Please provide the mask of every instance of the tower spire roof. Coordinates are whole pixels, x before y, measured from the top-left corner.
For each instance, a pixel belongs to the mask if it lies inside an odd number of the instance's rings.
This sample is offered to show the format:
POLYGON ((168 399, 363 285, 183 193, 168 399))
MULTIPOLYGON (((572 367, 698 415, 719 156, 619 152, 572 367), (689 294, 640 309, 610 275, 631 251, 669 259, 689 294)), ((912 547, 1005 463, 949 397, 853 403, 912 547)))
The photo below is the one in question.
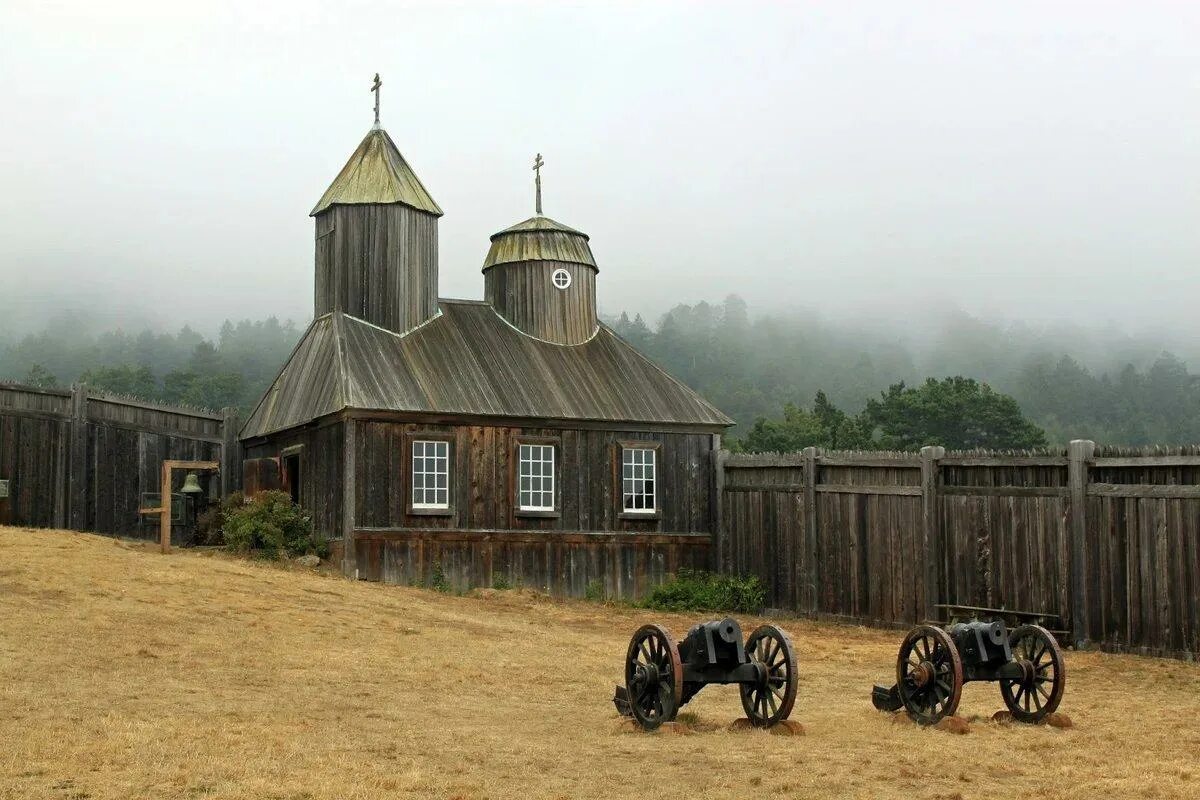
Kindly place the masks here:
POLYGON ((309 215, 314 216, 335 204, 383 204, 400 203, 440 217, 444 213, 430 195, 385 130, 373 127, 368 133, 309 215))
POLYGON ((386 204, 399 203, 438 216, 444 213, 432 198, 385 130, 380 126, 380 76, 376 72, 371 89, 375 96, 374 125, 313 209, 309 216, 314 216, 335 204, 386 204))

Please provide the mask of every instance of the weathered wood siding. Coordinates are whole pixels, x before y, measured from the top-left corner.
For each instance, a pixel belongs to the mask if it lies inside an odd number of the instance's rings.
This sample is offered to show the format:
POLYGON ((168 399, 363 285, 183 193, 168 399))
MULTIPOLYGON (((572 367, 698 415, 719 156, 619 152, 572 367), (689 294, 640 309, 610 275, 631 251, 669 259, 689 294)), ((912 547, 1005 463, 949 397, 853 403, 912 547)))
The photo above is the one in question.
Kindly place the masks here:
MULTIPOLYGON (((218 460, 229 466, 220 478, 222 492, 236 487, 240 474, 240 455, 234 432, 237 426, 236 415, 165 406, 119 397, 90 393, 82 385, 69 390, 47 390, 5 384, 0 387, 0 479, 10 480, 9 523, 37 527, 63 527, 129 536, 158 537, 157 519, 147 523, 138 513, 143 493, 158 493, 163 459, 218 460)), ((177 490, 186 475, 176 474, 177 490)))
POLYGON ((520 330, 539 339, 565 345, 579 344, 588 340, 596 333, 598 323, 596 309, 596 269, 583 264, 544 260, 501 264, 485 270, 485 299, 507 320, 520 330), (571 275, 571 285, 561 290, 553 284, 552 275, 560 267, 571 275))
MULTIPOLYGON (((430 584, 436 566, 456 590, 501 584, 529 586, 563 596, 580 596, 599 586, 610 597, 635 598, 681 568, 708 568, 713 504, 711 458, 716 437, 709 433, 662 432, 438 424, 355 417, 350 442, 354 456, 351 470, 355 486, 351 510, 354 557, 350 561, 360 578, 390 582, 430 584), (446 514, 414 513, 410 507, 412 440, 426 436, 446 438, 451 444, 451 508, 446 514), (516 507, 515 453, 519 442, 528 439, 556 445, 556 515, 524 516, 516 507), (621 442, 646 442, 657 446, 658 516, 630 520, 621 511, 619 460, 621 442)), ((281 441, 268 448, 251 448, 251 456, 280 450, 281 441)), ((342 539, 338 541, 333 559, 341 558, 342 539)))
POLYGON ((437 216, 398 204, 360 204, 356 205, 334 205, 316 216, 315 289, 315 317, 333 311, 340 311, 392 331, 404 332, 431 318, 437 311, 437 216))
POLYGON ((300 505, 312 515, 316 531, 326 539, 338 538, 342 536, 343 458, 342 438, 344 422, 335 421, 320 426, 289 431, 265 441, 252 444, 246 448, 246 458, 278 458, 288 449, 299 447, 301 478, 300 505))
POLYGON ((9 498, 0 501, 0 522, 35 527, 63 526, 66 516, 68 466, 71 453, 71 392, 59 390, 41 390, 23 387, 0 386, 0 480, 9 480, 9 498))
POLYGON ((719 457, 721 524, 715 556, 719 570, 760 576, 767 583, 770 603, 779 607, 888 625, 906 625, 937 615, 937 602, 1048 612, 1059 616, 1073 641, 1116 650, 1190 658, 1200 655, 1200 448, 1164 450, 1094 450, 1091 442, 1079 442, 1069 452, 1003 453, 825 453, 719 457))
POLYGON ((500 585, 532 588, 562 597, 584 597, 590 590, 615 599, 637 599, 682 568, 705 569, 709 566, 709 537, 704 534, 641 534, 577 532, 509 531, 416 530, 412 531, 361 531, 355 540, 360 578, 409 585, 429 585, 438 569, 452 589, 459 590, 500 585))
POLYGON ((613 531, 647 533, 709 533, 710 519, 712 435, 689 433, 662 433, 430 424, 361 420, 357 426, 356 495, 356 526, 362 528, 477 530, 613 531), (446 516, 433 516, 407 513, 411 483, 411 437, 424 433, 451 437, 453 467, 451 471, 452 512, 446 516), (552 518, 520 515, 515 502, 515 448, 521 439, 545 440, 556 444, 556 488, 560 513, 552 518), (618 463, 621 441, 644 441, 661 445, 658 457, 658 503, 662 511, 653 519, 622 519, 618 463))
POLYGON ((868 620, 915 621, 924 614, 927 601, 918 562, 904 563, 897 554, 918 550, 922 531, 919 463, 912 457, 880 454, 860 464, 851 459, 819 459, 811 462, 799 454, 784 456, 733 456, 726 460, 723 480, 721 550, 726 554, 720 568, 731 573, 759 575, 766 584, 771 607, 816 610, 828 615, 868 620))

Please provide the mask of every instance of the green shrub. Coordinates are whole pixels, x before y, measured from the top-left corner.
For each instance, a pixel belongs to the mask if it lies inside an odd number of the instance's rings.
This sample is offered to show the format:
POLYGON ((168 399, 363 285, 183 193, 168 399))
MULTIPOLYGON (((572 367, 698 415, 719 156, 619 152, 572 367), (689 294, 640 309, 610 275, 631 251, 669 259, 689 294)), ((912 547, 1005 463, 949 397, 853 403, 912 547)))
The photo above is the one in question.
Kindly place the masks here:
POLYGON ((434 563, 431 575, 431 588, 438 592, 447 593, 451 592, 452 588, 439 561, 434 563))
POLYGON ((298 506, 293 503, 287 493, 276 491, 258 493, 250 502, 227 512, 224 527, 224 537, 227 548, 242 553, 253 553, 271 558, 279 558, 310 554, 324 557, 329 553, 326 543, 316 538, 311 518, 298 506))
POLYGON ((585 599, 594 602, 604 602, 608 599, 603 580, 598 579, 593 579, 586 584, 585 591, 585 599))
POLYGON ((240 492, 233 492, 219 504, 210 507, 197 517, 195 540, 194 544, 201 546, 225 546, 224 530, 229 514, 245 504, 244 495, 240 492))
POLYGON ((502 573, 498 573, 493 577, 492 588, 496 590, 508 590, 513 588, 512 584, 507 575, 502 573))
POLYGON ((719 575, 700 570, 681 569, 673 578, 656 588, 638 604, 639 607, 663 611, 704 611, 757 613, 764 607, 766 598, 766 588, 756 576, 742 577, 719 575))

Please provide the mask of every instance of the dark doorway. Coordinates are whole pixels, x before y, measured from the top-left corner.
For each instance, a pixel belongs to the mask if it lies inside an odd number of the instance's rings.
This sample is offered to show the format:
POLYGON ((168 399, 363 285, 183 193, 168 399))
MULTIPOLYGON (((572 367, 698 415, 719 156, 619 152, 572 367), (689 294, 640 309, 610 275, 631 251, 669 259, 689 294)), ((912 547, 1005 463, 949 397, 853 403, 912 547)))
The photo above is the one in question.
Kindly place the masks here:
POLYGON ((300 457, 299 453, 285 455, 283 458, 284 476, 286 488, 293 502, 299 506, 301 499, 301 474, 300 457))

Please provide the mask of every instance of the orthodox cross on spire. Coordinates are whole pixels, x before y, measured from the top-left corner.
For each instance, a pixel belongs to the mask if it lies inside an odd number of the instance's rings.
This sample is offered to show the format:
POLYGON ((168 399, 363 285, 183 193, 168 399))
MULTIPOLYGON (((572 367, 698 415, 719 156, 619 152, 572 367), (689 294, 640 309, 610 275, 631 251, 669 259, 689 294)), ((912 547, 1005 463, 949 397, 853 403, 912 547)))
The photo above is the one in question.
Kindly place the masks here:
POLYGON ((374 117, 374 123, 377 128, 380 124, 380 88, 382 84, 379 74, 376 72, 371 90, 375 94, 374 117))
POLYGON ((542 202, 541 183, 540 170, 544 163, 542 156, 539 152, 534 159, 533 170, 535 171, 536 201, 535 207, 537 215, 542 215, 542 202))

